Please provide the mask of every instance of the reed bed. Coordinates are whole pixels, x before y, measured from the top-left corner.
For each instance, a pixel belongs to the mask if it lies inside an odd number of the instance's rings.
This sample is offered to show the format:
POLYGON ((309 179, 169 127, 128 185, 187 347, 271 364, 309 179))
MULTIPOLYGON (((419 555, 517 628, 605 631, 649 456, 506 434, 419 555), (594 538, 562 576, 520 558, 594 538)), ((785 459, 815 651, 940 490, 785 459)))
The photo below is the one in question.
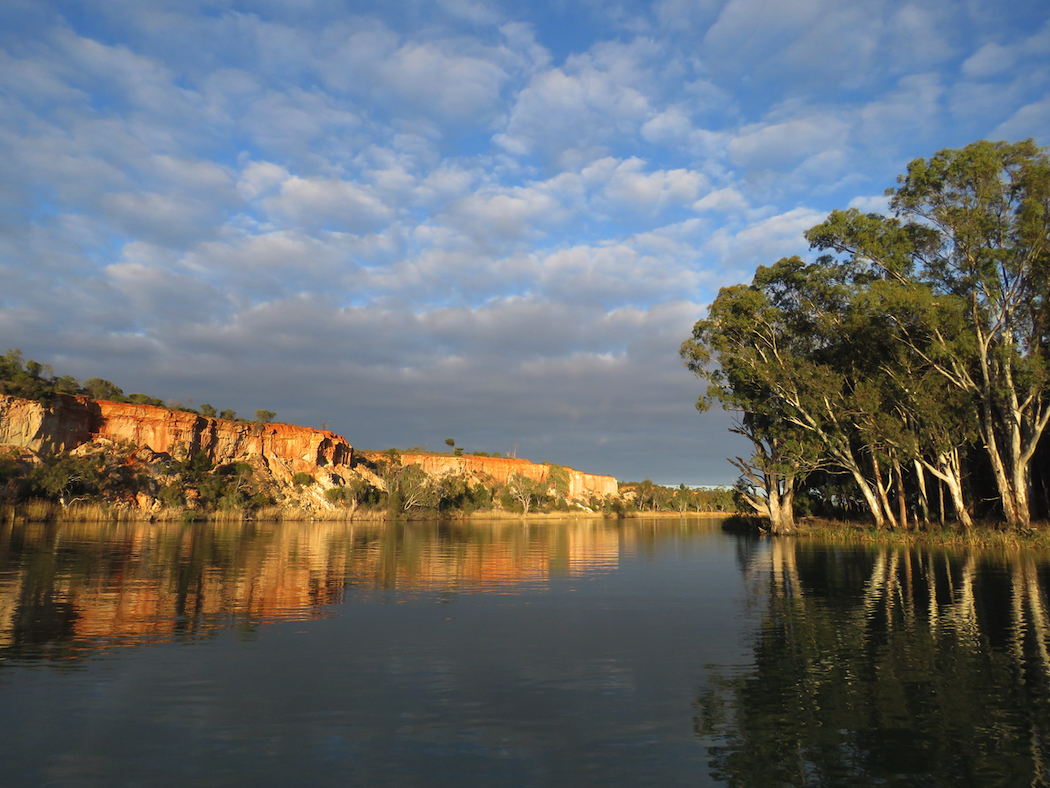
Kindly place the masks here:
POLYGON ((527 514, 497 509, 485 509, 437 513, 431 510, 394 514, 385 509, 360 507, 355 510, 343 507, 326 510, 309 510, 283 506, 266 506, 253 509, 235 508, 206 511, 176 507, 144 511, 131 506, 92 502, 75 503, 65 507, 54 501, 32 500, 18 504, 0 504, 0 522, 132 522, 236 524, 254 522, 372 522, 427 519, 517 521, 539 522, 571 519, 648 518, 674 519, 703 517, 724 519, 725 513, 633 512, 618 513, 592 512, 581 510, 531 511, 527 514))
POLYGON ((1019 547, 1045 549, 1050 548, 1050 526, 1046 523, 1034 523, 1029 531, 1009 530, 1000 523, 981 523, 970 529, 951 523, 945 525, 929 524, 919 529, 877 529, 870 524, 806 518, 799 522, 799 527, 796 535, 839 544, 917 544, 958 547, 971 547, 1011 549, 1019 547))

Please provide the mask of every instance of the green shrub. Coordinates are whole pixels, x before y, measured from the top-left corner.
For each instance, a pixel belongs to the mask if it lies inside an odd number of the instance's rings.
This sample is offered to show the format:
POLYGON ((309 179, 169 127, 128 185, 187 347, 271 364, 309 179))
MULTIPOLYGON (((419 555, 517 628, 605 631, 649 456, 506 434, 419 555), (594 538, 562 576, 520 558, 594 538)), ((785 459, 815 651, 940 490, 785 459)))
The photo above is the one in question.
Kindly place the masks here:
POLYGON ((344 503, 352 497, 349 490, 345 487, 332 487, 324 491, 324 496, 327 501, 334 504, 337 503, 344 503))
POLYGON ((171 484, 161 488, 158 494, 158 498, 163 505, 168 508, 181 508, 185 503, 185 498, 183 488, 178 484, 171 484))

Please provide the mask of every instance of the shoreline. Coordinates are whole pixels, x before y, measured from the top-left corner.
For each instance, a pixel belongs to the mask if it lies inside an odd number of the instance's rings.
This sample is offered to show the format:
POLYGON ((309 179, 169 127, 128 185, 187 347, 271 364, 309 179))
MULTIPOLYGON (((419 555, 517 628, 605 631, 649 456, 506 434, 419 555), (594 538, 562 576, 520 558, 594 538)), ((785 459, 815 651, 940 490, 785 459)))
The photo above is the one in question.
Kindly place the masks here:
POLYGON ((771 534, 757 526, 757 517, 739 516, 727 518, 727 529, 739 533, 750 533, 761 538, 800 538, 842 545, 885 545, 953 547, 1050 549, 1050 523, 1034 522, 1029 532, 1007 530, 1004 522, 981 522, 968 530, 958 523, 948 523, 943 527, 938 523, 929 523, 922 529, 878 529, 868 523, 817 519, 799 520, 795 532, 787 534, 771 534))
POLYGON ((148 523, 315 522, 407 522, 422 520, 515 522, 537 522, 571 520, 696 519, 719 521, 729 517, 732 513, 716 512, 638 511, 618 512, 591 512, 580 510, 519 513, 502 510, 478 510, 471 512, 413 512, 394 515, 384 510, 360 509, 353 511, 342 509, 312 511, 279 507, 263 507, 254 511, 240 510, 202 512, 190 509, 164 509, 154 512, 94 503, 74 504, 64 508, 60 504, 50 501, 32 501, 22 504, 0 506, 0 523, 24 522, 43 523, 122 522, 148 523))

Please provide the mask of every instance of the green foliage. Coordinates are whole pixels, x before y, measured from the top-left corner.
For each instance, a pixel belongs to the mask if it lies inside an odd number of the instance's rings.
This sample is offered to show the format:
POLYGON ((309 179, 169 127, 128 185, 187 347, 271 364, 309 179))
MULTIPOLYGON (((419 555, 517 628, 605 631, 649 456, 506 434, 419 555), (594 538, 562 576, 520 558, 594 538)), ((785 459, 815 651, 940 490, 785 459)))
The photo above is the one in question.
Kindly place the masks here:
POLYGON ((185 504, 185 493, 184 489, 180 483, 175 482, 161 488, 158 493, 158 499, 166 508, 182 508, 185 504))
POLYGON ((213 418, 217 417, 218 413, 215 407, 207 403, 205 403, 200 406, 200 414, 205 417, 209 418, 213 418))
POLYGON ((308 486, 313 484, 315 480, 313 476, 305 472, 296 472, 292 478, 292 482, 297 486, 308 486))
POLYGON ((274 412, 267 410, 260 409, 255 411, 255 417, 258 422, 266 424, 272 422, 276 415, 274 412))
POLYGON ((79 395, 82 391, 79 381, 74 377, 66 375, 64 376, 52 378, 50 382, 53 389, 56 393, 71 395, 79 395))
POLYGON ((221 419, 233 421, 237 419, 237 415, 235 411, 231 409, 225 409, 220 412, 219 417, 221 419))
POLYGON ((99 490, 100 473, 97 463, 64 452, 45 457, 43 462, 31 470, 28 477, 30 494, 34 496, 52 500, 95 495, 99 490))
POLYGON ((5 497, 14 497, 14 487, 16 482, 20 479, 23 474, 22 468, 18 462, 14 457, 4 455, 0 455, 0 487, 4 488, 0 493, 5 497))
POLYGON ((927 473, 950 492, 955 514, 965 525, 970 521, 964 468, 976 451, 984 451, 1008 523, 1026 526, 1029 520, 1030 463, 1050 416, 1050 370, 1045 349, 1050 343, 1050 157, 1030 141, 1014 144, 982 142, 912 162, 889 194, 894 217, 834 210, 826 221, 805 233, 813 247, 827 253, 811 263, 794 256, 758 269, 751 284, 723 288, 680 350, 688 368, 710 384, 696 405, 703 411, 716 404, 741 414, 735 431, 751 440, 755 454, 730 461, 742 472, 738 490, 755 509, 790 527, 796 492, 811 506, 822 497, 813 485, 834 482, 841 503, 845 493, 866 508, 877 525, 903 526, 918 508, 928 513, 927 473))
POLYGON ((324 495, 325 499, 333 504, 340 503, 345 504, 352 499, 352 492, 347 486, 337 486, 325 490, 324 495))
POLYGON ((79 387, 74 379, 68 378, 55 379, 50 368, 31 360, 24 360, 20 349, 12 349, 0 357, 0 393, 11 396, 34 400, 48 400, 58 391, 72 389, 69 393, 79 393, 79 387))
MULTIPOLYGON (((135 393, 125 396, 121 388, 111 381, 95 377, 87 379, 82 385, 72 376, 55 376, 50 366, 24 359, 20 350, 12 349, 0 357, 0 394, 38 401, 50 401, 56 394, 85 395, 92 399, 164 407, 169 407, 163 400, 140 393, 135 393)), ((177 402, 172 402, 171 409, 197 412, 177 402)), ((204 415, 214 415, 214 410, 209 404, 201 408, 211 410, 204 415)), ((236 416, 230 410, 231 418, 236 416)))
POLYGON ((451 448, 455 447, 455 442, 453 438, 449 438, 445 440, 446 445, 447 445, 451 448))
POLYGON ((549 465, 547 481, 554 494, 556 500, 562 501, 568 497, 570 484, 568 471, 562 466, 558 465, 549 465))
POLYGON ((146 405, 158 407, 166 407, 166 404, 163 400, 140 393, 132 393, 126 397, 126 401, 133 404, 146 405))
POLYGON ((508 498, 510 504, 509 508, 528 514, 532 506, 536 502, 539 484, 521 473, 513 473, 504 489, 502 499, 506 508, 508 498))
POLYGON ((40 464, 32 466, 25 472, 18 468, 15 472, 20 478, 15 494, 22 500, 36 498, 60 502, 64 506, 74 502, 131 498, 141 487, 143 481, 126 462, 128 450, 117 448, 81 455, 68 452, 60 452, 42 456, 40 464))
MULTIPOLYGON (((192 453, 185 453, 181 459, 175 460, 171 468, 186 480, 193 483, 199 482, 203 477, 214 469, 214 465, 205 452, 199 450, 192 453)), ((250 471, 250 466, 245 465, 246 468, 250 471)))
POLYGON ((124 400, 123 391, 115 384, 110 381, 99 378, 91 378, 84 381, 83 387, 86 394, 93 399, 98 400, 105 400, 119 402, 124 400))
POLYGON ((493 494, 491 489, 480 483, 469 487, 469 503, 472 508, 477 509, 490 509, 492 506, 493 494))
POLYGON ((414 464, 407 466, 399 467, 390 475, 388 483, 388 493, 391 504, 397 511, 406 513, 415 509, 424 509, 436 508, 439 498, 430 479, 420 466, 414 464))

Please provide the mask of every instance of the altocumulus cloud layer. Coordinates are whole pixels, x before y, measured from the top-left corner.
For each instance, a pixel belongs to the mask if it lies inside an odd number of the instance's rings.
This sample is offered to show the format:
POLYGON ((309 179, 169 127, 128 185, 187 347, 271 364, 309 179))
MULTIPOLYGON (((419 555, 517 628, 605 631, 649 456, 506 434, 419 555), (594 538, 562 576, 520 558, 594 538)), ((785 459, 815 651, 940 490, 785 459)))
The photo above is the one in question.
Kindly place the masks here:
POLYGON ((800 233, 835 207, 883 208, 883 193, 910 159, 981 138, 1050 140, 1050 12, 1041 1, 666 0, 652 3, 575 2, 219 0, 5 0, 0 11, 0 342, 69 374, 112 378, 129 390, 251 412, 268 407, 284 420, 336 429, 360 447, 442 445, 447 436, 469 450, 508 451, 624 478, 707 484, 733 480, 724 456, 746 451, 727 434, 728 415, 695 413, 699 383, 681 367, 676 350, 719 286, 749 279, 755 267, 807 249, 800 233))

